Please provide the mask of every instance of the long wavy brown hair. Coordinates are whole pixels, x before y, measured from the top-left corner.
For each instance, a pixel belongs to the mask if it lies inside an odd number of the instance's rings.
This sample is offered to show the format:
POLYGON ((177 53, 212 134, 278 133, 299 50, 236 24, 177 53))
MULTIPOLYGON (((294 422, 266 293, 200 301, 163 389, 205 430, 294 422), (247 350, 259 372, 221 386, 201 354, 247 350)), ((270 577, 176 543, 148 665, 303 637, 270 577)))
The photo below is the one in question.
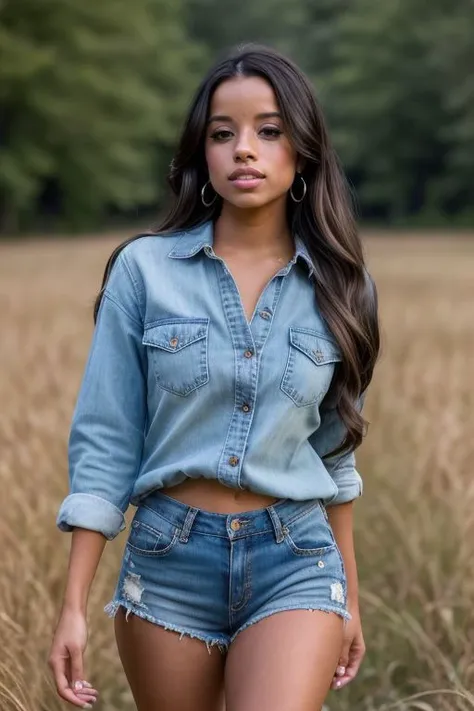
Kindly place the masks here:
MULTIPOLYGON (((160 234, 189 229, 219 217, 223 202, 219 197, 211 207, 205 207, 201 200, 201 189, 209 178, 205 155, 205 134, 211 99, 216 88, 224 81, 237 76, 261 77, 272 86, 288 133, 299 156, 304 159, 302 173, 307 185, 307 194, 302 202, 287 201, 287 218, 293 234, 298 234, 305 243, 314 262, 314 287, 317 304, 342 353, 342 360, 337 366, 330 390, 323 402, 324 407, 336 407, 347 431, 343 443, 331 455, 353 450, 360 445, 368 424, 360 413, 360 399, 370 383, 380 347, 377 298, 375 285, 365 266, 364 255, 353 212, 350 192, 344 174, 329 138, 323 114, 307 77, 292 61, 271 48, 255 44, 239 47, 209 70, 198 88, 189 108, 168 177, 172 195, 167 214, 150 234, 160 234)), ((94 309, 94 321, 97 315, 108 276, 120 251, 128 244, 143 235, 137 235, 118 246, 109 258, 94 309)))

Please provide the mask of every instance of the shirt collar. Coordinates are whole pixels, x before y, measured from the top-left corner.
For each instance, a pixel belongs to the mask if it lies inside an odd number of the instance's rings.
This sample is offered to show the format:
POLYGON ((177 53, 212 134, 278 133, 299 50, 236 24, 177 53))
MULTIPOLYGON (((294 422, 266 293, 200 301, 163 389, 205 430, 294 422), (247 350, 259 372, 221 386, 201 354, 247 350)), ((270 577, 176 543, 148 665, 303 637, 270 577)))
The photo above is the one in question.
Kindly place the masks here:
POLYGON ((187 231, 183 231, 171 251, 168 253, 168 257, 180 259, 192 257, 205 247, 212 247, 213 241, 213 221, 209 221, 187 231))
POLYGON ((303 259, 306 264, 308 268, 308 276, 311 277, 314 275, 314 264, 306 245, 297 233, 295 236, 295 255, 293 259, 295 261, 299 258, 303 259))
MULTIPOLYGON (((211 220, 182 233, 172 249, 168 254, 168 258, 181 259, 193 257, 202 250, 209 251, 213 245, 213 224, 211 220)), ((298 259, 302 259, 307 266, 310 278, 314 273, 314 268, 312 259, 305 244, 299 235, 295 235, 295 253, 293 258, 290 263, 292 265, 296 263, 298 259)))

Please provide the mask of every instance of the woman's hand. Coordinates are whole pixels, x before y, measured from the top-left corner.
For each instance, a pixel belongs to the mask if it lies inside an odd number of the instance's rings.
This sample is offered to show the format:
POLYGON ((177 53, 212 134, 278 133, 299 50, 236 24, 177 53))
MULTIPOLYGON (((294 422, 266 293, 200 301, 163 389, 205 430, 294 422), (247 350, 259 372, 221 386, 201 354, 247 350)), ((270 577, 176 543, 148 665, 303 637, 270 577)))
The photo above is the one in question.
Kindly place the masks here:
POLYGON ((72 704, 81 708, 91 708, 97 699, 98 693, 84 678, 83 656, 87 642, 87 626, 85 615, 81 612, 65 608, 62 613, 55 633, 49 659, 49 664, 53 673, 58 693, 62 698, 72 704))
POLYGON ((334 690, 342 688, 354 679, 358 672, 365 653, 365 645, 362 630, 359 610, 351 611, 352 619, 346 623, 344 631, 343 645, 341 654, 331 687, 334 690))

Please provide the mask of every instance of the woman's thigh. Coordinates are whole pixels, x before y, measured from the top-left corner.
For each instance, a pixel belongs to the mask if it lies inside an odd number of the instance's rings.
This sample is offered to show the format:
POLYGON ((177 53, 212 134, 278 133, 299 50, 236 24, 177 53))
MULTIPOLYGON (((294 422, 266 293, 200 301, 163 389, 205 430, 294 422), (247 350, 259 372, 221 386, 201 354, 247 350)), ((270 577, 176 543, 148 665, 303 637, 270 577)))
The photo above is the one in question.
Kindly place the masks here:
POLYGON ((341 651, 343 631, 343 619, 336 614, 319 611, 291 610, 274 614, 250 626, 237 635, 228 652, 225 674, 226 711, 319 711, 329 690, 341 651))
POLYGON ((205 643, 197 639, 180 635, 131 614, 127 618, 122 607, 115 616, 115 631, 119 653, 138 711, 223 711, 223 687, 225 656, 217 647, 208 648, 205 643))

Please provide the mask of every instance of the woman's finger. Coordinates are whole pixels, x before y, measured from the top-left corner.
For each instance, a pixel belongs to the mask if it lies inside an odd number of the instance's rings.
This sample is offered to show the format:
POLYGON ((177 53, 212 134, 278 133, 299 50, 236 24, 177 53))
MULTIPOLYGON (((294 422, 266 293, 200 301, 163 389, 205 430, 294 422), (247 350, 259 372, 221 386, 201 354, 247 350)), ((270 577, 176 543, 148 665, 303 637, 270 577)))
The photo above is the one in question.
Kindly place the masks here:
POLYGON ((97 697, 89 696, 84 696, 81 694, 82 695, 78 695, 78 697, 84 705, 83 708, 93 707, 96 703, 97 701, 97 697))
POLYGON ((84 701, 97 701, 98 695, 96 694, 91 694, 87 691, 83 690, 85 691, 76 691, 74 692, 78 698, 83 700, 84 701))
POLYGON ((63 656, 53 656, 50 660, 50 667, 51 667, 59 696, 66 701, 81 708, 87 708, 87 702, 77 696, 71 688, 66 673, 67 658, 63 656))
POLYGON ((70 659, 70 678, 71 686, 75 691, 79 691, 85 688, 83 680, 84 676, 83 661, 82 649, 79 647, 73 647, 69 649, 70 659))
POLYGON ((83 689, 83 690, 74 692, 78 697, 85 702, 91 703, 95 703, 98 698, 98 693, 96 690, 83 689))
POLYGON ((365 652, 364 646, 354 645, 349 652, 349 659, 343 675, 335 677, 331 686, 332 689, 341 689, 352 681, 356 677, 363 659, 365 652))
POLYGON ((349 663, 345 673, 352 679, 356 676, 358 672, 365 654, 365 647, 359 646, 351 652, 349 659, 349 663))
POLYGON ((81 680, 82 682, 82 689, 75 689, 75 693, 77 697, 81 699, 83 702, 91 705, 95 704, 98 698, 98 692, 90 683, 85 680, 81 680))
POLYGON ((87 695, 97 697, 99 692, 95 689, 91 688, 83 688, 85 689, 74 691, 78 695, 87 695))
POLYGON ((349 657, 351 644, 351 639, 345 639, 343 643, 343 647, 341 653, 331 686, 331 688, 335 690, 340 688, 342 684, 341 683, 345 676, 347 667, 349 661, 349 657))

